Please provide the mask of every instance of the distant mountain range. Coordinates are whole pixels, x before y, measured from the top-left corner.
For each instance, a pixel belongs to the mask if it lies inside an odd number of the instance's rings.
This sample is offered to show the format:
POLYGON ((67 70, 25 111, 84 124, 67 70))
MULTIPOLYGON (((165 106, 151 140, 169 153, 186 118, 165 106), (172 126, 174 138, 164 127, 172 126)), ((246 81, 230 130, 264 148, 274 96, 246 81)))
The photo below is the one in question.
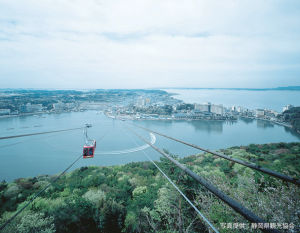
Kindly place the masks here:
POLYGON ((283 90, 300 90, 300 86, 288 86, 286 87, 278 87, 274 89, 283 90))
POLYGON ((135 89, 137 88, 131 89, 126 88, 124 89, 85 89, 87 90, 79 89, 50 89, 36 88, 38 89, 32 88, 0 88, 0 91, 23 91, 27 92, 28 91, 49 91, 47 92, 56 91, 76 91, 80 92, 95 91, 122 91, 120 92, 129 91, 150 91, 154 90, 171 89, 186 89, 195 90, 199 89, 212 90, 243 90, 258 91, 279 90, 281 90, 300 91, 300 86, 286 86, 286 87, 266 88, 208 88, 194 87, 196 88, 188 87, 165 87, 153 88, 135 89))
POLYGON ((185 89, 196 90, 200 89, 211 90, 243 90, 256 91, 260 91, 277 90, 283 90, 296 91, 300 91, 300 86, 287 86, 285 87, 267 88, 194 88, 184 87, 180 88, 176 87, 172 88, 159 88, 162 89, 185 89))

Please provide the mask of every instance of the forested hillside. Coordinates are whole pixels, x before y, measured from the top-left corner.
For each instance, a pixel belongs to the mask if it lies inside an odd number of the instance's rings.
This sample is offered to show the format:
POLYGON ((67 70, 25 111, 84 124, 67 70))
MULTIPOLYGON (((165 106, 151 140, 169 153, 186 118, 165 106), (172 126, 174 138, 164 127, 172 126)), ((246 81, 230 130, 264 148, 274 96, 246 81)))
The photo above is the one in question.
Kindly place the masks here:
POLYGON ((284 112, 283 112, 282 116, 284 120, 285 121, 291 123, 291 124, 296 131, 300 132, 300 107, 294 107, 289 110, 287 110, 284 112))
MULTIPOLYGON (((120 166, 102 167, 83 167, 67 174, 61 178, 48 189, 29 206, 26 210, 7 226, 3 232, 42 232, 46 233, 57 232, 181 232, 208 232, 208 228, 195 212, 150 162, 138 162, 120 166)), ((198 154, 178 160, 201 176, 209 180, 220 189, 264 219, 268 222, 283 223, 292 223, 299 227, 300 203, 299 204, 300 190, 296 185, 289 184, 223 159, 207 154, 198 154)), ((237 214, 231 209, 166 160, 162 158, 158 164, 216 227, 222 232, 233 232, 233 229, 222 229, 221 223, 235 222, 248 223, 245 219, 237 214)), ((251 145, 244 147, 236 147, 222 150, 222 152, 233 157, 249 161, 298 178, 300 173, 300 143, 279 143, 277 144, 251 145)), ((9 183, 3 181, 0 185, 0 224, 2 224, 19 209, 39 190, 50 182, 54 180, 56 176, 41 176, 27 179, 21 178, 9 183)))

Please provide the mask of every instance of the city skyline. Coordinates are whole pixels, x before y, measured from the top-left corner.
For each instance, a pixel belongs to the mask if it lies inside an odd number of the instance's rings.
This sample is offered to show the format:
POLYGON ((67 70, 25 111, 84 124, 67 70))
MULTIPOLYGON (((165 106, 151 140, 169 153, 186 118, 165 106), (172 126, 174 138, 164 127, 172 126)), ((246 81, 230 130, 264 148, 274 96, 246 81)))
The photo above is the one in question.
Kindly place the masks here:
POLYGON ((232 0, 224 2, 214 1, 125 1, 100 1, 92 0, 81 2, 67 0, 61 1, 45 1, 41 3, 32 0, 27 2, 17 1, 0 1, 0 88, 69 89, 159 88, 164 87, 177 88, 181 87, 218 88, 274 88, 280 86, 300 86, 300 46, 298 42, 300 38, 300 3, 296 1, 265 1, 246 1, 240 2, 232 0))

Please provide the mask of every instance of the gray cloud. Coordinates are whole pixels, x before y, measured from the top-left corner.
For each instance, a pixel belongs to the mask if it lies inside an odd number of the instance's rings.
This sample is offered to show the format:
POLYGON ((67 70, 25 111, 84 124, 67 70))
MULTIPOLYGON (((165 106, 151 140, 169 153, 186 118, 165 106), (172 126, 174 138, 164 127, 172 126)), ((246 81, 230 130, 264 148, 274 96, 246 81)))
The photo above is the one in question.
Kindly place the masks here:
POLYGON ((128 0, 96 1, 46 0, 41 2, 32 0, 24 1, 0 1, 0 87, 69 88, 136 88, 169 86, 176 87, 182 86, 217 87, 256 87, 294 85, 300 85, 299 77, 300 71, 300 1, 240 1, 230 0, 226 1, 172 0, 128 0))

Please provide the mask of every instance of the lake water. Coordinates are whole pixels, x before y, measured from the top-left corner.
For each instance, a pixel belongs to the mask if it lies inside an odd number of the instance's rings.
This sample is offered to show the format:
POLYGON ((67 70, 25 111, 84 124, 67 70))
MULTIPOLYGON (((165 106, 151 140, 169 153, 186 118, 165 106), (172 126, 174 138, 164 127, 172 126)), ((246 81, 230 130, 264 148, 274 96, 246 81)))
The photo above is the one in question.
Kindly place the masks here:
POLYGON ((285 91, 271 90, 265 91, 235 90, 213 89, 166 89, 167 92, 172 93, 176 93, 175 98, 182 100, 187 103, 199 103, 210 102, 216 104, 222 104, 227 107, 236 106, 242 106, 251 109, 263 108, 272 109, 277 111, 282 112, 283 107, 289 104, 296 106, 300 106, 300 91, 285 91))
MULTIPOLYGON (((110 165, 123 164, 134 161, 143 161, 147 160, 141 150, 131 153, 121 153, 127 151, 133 151, 144 144, 124 127, 124 122, 108 118, 102 114, 98 114, 94 111, 80 112, 57 114, 47 114, 40 116, 28 116, 12 118, 0 118, 0 137, 5 136, 71 128, 80 127, 87 123, 94 124, 88 132, 90 137, 97 140, 97 153, 94 159, 80 159, 72 169, 90 165, 110 165)), ((10 181, 20 177, 31 177, 43 174, 55 174, 61 172, 81 154, 84 141, 82 130, 72 131, 4 140, 0 140, 0 180, 10 181)), ((246 145, 253 143, 288 142, 300 142, 300 136, 290 129, 264 121, 248 120, 240 120, 236 122, 206 121, 135 121, 135 123, 187 141, 212 150, 233 146, 246 145)), ((157 136, 155 146, 167 149, 171 152, 183 156, 198 153, 199 151, 161 137, 157 136)), ((144 149, 154 159, 159 159, 160 155, 151 148, 144 149)), ((151 139, 150 134, 138 128, 134 129, 149 140, 151 139)))

